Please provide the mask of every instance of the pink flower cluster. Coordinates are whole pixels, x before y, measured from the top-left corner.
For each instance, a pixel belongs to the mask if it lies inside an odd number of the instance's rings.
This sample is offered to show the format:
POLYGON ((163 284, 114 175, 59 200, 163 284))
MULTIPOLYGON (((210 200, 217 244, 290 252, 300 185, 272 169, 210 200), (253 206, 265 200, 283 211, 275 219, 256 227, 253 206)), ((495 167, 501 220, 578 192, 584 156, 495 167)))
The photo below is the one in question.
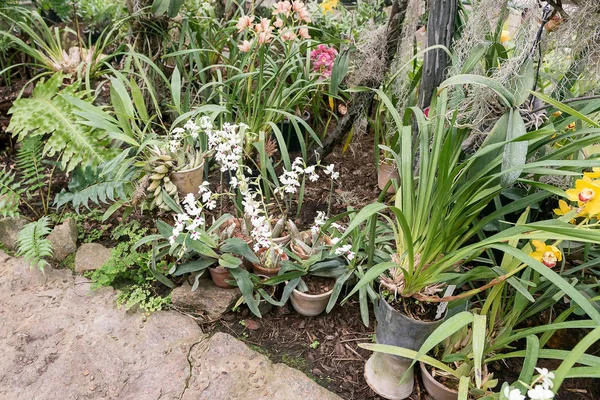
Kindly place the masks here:
POLYGON ((335 59, 338 54, 337 50, 333 47, 329 47, 323 44, 319 44, 311 53, 310 55, 313 67, 313 71, 320 73, 324 77, 331 77, 333 67, 335 59))
MULTIPOLYGON (((255 16, 242 16, 238 21, 236 25, 239 33, 249 30, 253 32, 259 45, 271 42, 274 37, 273 29, 277 29, 280 36, 283 41, 291 41, 299 38, 308 39, 311 37, 306 26, 301 26, 301 24, 311 22, 310 14, 304 3, 300 1, 295 1, 291 2, 287 1, 280 1, 274 5, 274 9, 271 14, 275 17, 274 22, 266 18, 261 18, 259 22, 255 23, 255 16)), ((245 39, 237 47, 243 52, 249 52, 255 40, 249 40, 245 39)))

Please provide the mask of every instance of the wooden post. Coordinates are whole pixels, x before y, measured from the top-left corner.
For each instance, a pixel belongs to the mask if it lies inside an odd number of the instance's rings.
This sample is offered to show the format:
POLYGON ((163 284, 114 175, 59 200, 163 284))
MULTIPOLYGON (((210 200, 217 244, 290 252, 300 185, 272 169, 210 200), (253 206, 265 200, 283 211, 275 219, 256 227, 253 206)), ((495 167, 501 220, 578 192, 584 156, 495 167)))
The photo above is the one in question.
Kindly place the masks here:
MULTIPOLYGON (((442 45, 450 49, 451 44, 455 29, 455 25, 458 9, 458 0, 431 0, 431 5, 427 27, 427 46, 442 45)), ((429 106, 434 92, 444 78, 450 59, 446 52, 440 49, 425 52, 423 70, 419 93, 419 105, 423 109, 429 106)))

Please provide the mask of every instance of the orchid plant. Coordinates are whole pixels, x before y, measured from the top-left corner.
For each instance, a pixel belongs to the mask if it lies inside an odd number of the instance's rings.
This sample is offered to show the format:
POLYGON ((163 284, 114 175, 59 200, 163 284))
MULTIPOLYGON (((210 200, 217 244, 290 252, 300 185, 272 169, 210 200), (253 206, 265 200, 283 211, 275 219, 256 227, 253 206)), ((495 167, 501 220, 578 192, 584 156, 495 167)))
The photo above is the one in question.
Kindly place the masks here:
MULTIPOLYGON (((532 187, 541 189, 484 217, 479 217, 485 206, 503 191, 509 182, 502 178, 510 175, 513 179, 519 179, 523 173, 570 175, 576 174, 575 170, 595 166, 596 160, 571 160, 591 139, 582 137, 571 131, 560 135, 571 137, 569 149, 553 149, 535 162, 506 166, 501 149, 522 142, 523 135, 529 139, 528 150, 532 155, 537 149, 562 138, 552 136, 554 132, 547 128, 527 133, 523 124, 516 122, 507 127, 508 118, 499 120, 492 131, 503 130, 505 139, 482 147, 473 155, 465 158, 460 144, 470 133, 469 128, 455 126, 457 111, 448 111, 448 96, 446 87, 456 84, 469 84, 471 78, 467 76, 456 76, 443 83, 427 118, 422 111, 414 107, 410 108, 403 117, 398 114, 385 93, 376 89, 379 98, 384 102, 398 127, 401 145, 399 154, 386 147, 394 157, 402 183, 393 206, 380 203, 370 204, 360 211, 347 230, 364 229, 363 223, 374 224, 377 217, 386 220, 395 232, 395 250, 389 260, 372 266, 349 295, 378 278, 381 285, 400 300, 429 304, 448 301, 439 295, 446 284, 445 276, 491 248, 509 253, 541 274, 561 283, 561 289, 568 289, 568 284, 548 267, 529 255, 503 243, 512 240, 559 240, 569 238, 595 243, 598 238, 594 229, 585 229, 581 226, 563 227, 564 221, 548 221, 518 224, 491 237, 469 244, 469 240, 480 233, 489 222, 508 213, 522 210, 555 193, 577 200, 582 208, 594 210, 596 189, 593 183, 584 178, 575 189, 566 194, 555 188, 526 178, 521 179, 532 187), (418 126, 416 141, 413 135, 411 115, 418 126), (553 224, 561 227, 561 237, 558 237, 553 224), (412 146, 418 142, 418 150, 412 146)), ((499 92, 510 102, 513 95, 493 81, 485 79, 479 83, 499 92)), ((551 263, 557 262, 559 257, 550 250, 543 248, 541 256, 551 263)), ((585 303, 590 315, 594 314, 587 301, 573 292, 579 302, 585 303)), ((490 283, 495 284, 511 276, 504 274, 490 283)), ((518 113, 512 112, 512 118, 521 119, 518 113)), ((599 131, 595 129, 593 135, 598 135, 599 131)))
POLYGON ((290 121, 301 140, 302 156, 307 158, 307 148, 301 126, 316 143, 320 145, 320 139, 301 116, 316 95, 327 88, 319 78, 323 76, 310 67, 310 49, 313 45, 310 33, 311 14, 304 3, 300 1, 279 1, 273 7, 270 18, 258 18, 253 15, 242 15, 235 24, 238 37, 235 47, 230 47, 228 56, 224 60, 224 74, 218 78, 217 93, 221 100, 226 99, 224 106, 232 111, 235 121, 246 123, 253 139, 246 142, 244 149, 246 154, 250 154, 259 143, 260 134, 265 134, 265 146, 275 134, 281 149, 283 141, 277 124, 285 120, 290 121))

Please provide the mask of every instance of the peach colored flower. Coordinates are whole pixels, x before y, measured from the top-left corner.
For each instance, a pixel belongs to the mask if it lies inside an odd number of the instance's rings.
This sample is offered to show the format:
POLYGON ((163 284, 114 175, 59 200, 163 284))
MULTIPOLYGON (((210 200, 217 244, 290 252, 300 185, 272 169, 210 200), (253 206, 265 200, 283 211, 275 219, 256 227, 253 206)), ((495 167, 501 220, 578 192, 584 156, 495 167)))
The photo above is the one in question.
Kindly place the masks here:
POLYGON ((291 12, 292 6, 289 1, 285 0, 287 1, 280 1, 274 5, 274 9, 272 13, 272 15, 284 14, 288 18, 291 12))
POLYGON ((282 19, 278 18, 276 18, 275 22, 272 24, 277 28, 282 28, 284 24, 284 21, 282 19))
POLYGON ((253 21, 253 18, 249 16, 242 16, 238 21, 236 25, 237 29, 238 29, 238 33, 240 33, 252 25, 253 21))
POLYGON ((310 35, 307 27, 301 27, 300 29, 299 27, 298 34, 299 36, 305 39, 310 39, 311 37, 310 35))
POLYGON ((294 12, 298 12, 304 8, 305 8, 305 4, 303 2, 299 1, 293 1, 292 6, 292 8, 294 12))
POLYGON ((245 40, 240 44, 238 44, 238 47, 241 52, 247 52, 250 50, 252 46, 252 42, 250 41, 245 40))
POLYGON ((282 32, 281 37, 283 41, 289 41, 294 40, 298 37, 289 29, 286 29, 286 30, 282 32))
POLYGON ((297 14, 297 19, 303 21, 310 24, 311 20, 309 11, 305 8, 303 8, 299 10, 297 14))
POLYGON ((258 43, 263 44, 268 43, 272 40, 273 36, 273 35, 270 30, 262 32, 261 32, 258 37, 258 43))
POLYGON ((261 18, 260 22, 254 26, 256 33, 266 32, 270 32, 273 28, 270 25, 270 20, 269 20, 265 18, 261 18))

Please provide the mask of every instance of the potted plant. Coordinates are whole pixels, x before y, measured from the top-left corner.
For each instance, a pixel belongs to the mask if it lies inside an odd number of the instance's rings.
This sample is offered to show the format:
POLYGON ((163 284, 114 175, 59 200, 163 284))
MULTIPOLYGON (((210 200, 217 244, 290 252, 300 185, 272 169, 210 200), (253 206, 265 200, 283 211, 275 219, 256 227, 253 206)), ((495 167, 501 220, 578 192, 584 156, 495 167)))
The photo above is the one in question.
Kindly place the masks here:
POLYGON ((153 194, 154 199, 152 205, 165 209, 169 209, 164 198, 164 193, 178 200, 191 193, 198 197, 198 189, 204 180, 204 161, 207 154, 200 138, 200 132, 212 126, 209 116, 200 118, 200 125, 196 124, 192 119, 188 120, 183 127, 176 127, 169 133, 163 146, 154 148, 151 152, 149 159, 144 164, 149 177, 149 185, 146 190, 153 194))
MULTIPOLYGON (((355 230, 369 229, 380 217, 388 222, 395 233, 394 243, 387 247, 392 251, 387 260, 371 266, 347 297, 378 279, 382 295, 374 306, 378 322, 377 333, 378 343, 400 346, 416 350, 443 319, 444 314, 437 306, 449 300, 440 294, 445 290, 447 274, 454 272, 489 248, 496 248, 508 251, 502 244, 509 238, 524 238, 532 231, 550 232, 543 224, 523 224, 481 241, 467 245, 468 241, 490 222, 507 212, 527 208, 538 195, 532 194, 500 209, 488 216, 477 220, 478 216, 485 206, 522 173, 552 160, 555 165, 566 165, 565 155, 548 153, 541 164, 532 163, 528 164, 507 165, 502 153, 502 145, 511 148, 516 143, 513 134, 523 127, 517 123, 508 128, 507 140, 481 147, 474 155, 465 158, 460 145, 470 133, 469 129, 452 125, 457 111, 447 120, 447 85, 469 83, 469 76, 456 76, 442 83, 438 96, 434 98, 428 119, 419 109, 411 108, 402 119, 382 90, 376 90, 378 96, 386 105, 400 133, 400 154, 385 146, 381 147, 394 156, 403 183, 392 207, 381 203, 373 203, 363 208, 352 221, 342 239, 355 230), (414 142, 411 115, 415 115, 418 132, 414 142), (411 145, 415 142, 419 144, 418 150, 411 145), (417 153, 419 162, 415 164, 417 153)), ((385 383, 369 382, 375 391, 386 397, 399 398, 410 395, 413 379, 407 378, 403 387, 397 385, 398 376, 379 373, 386 370, 404 374, 404 367, 391 368, 389 359, 379 363, 377 353, 366 366, 365 377, 385 377, 385 383)), ((516 102, 512 94, 492 82, 483 81, 502 95, 510 107, 507 112, 515 121, 521 118, 515 110, 516 102)), ((541 138, 528 143, 532 151, 548 139, 541 138)), ((391 364, 403 364, 407 368, 412 368, 409 360, 396 358, 391 364)), ((495 129, 504 129, 507 118, 500 118, 495 129)), ((370 236, 370 247, 375 248, 376 237, 370 236)), ((477 280, 482 275, 471 275, 471 279, 477 280)))

